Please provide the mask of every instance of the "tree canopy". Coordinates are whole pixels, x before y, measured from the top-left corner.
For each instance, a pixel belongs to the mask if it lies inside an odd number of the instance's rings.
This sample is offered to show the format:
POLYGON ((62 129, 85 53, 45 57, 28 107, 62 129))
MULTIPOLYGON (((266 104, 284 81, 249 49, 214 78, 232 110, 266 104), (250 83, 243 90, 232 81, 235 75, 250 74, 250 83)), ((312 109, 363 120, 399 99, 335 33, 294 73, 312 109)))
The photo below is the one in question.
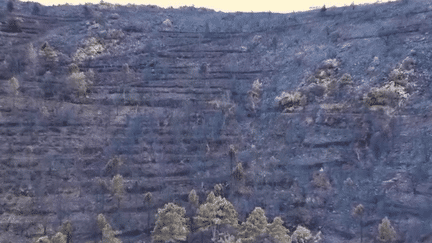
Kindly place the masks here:
POLYGON ((199 207, 197 215, 194 219, 195 224, 198 226, 199 230, 206 230, 213 226, 221 225, 225 224, 226 225, 230 225, 234 227, 238 227, 238 214, 235 209, 231 202, 220 196, 216 197, 213 192, 210 192, 207 198, 206 202, 199 207))
POLYGON ((393 242, 396 238, 396 232, 387 217, 385 217, 384 219, 383 217, 381 224, 379 224, 379 233, 378 240, 382 242, 393 242))
POLYGON ((291 243, 291 237, 288 235, 289 231, 288 229, 283 226, 283 219, 282 221, 281 217, 275 217, 273 220, 272 224, 269 224, 267 228, 267 231, 269 235, 278 241, 282 243, 291 243))
POLYGON ((102 232, 102 242, 100 243, 121 243, 123 242, 116 238, 115 239, 115 235, 116 233, 109 224, 103 214, 99 214, 97 219, 97 223, 99 228, 102 232))
POLYGON ((267 223, 267 218, 264 211, 261 207, 256 207, 251 213, 247 219, 246 222, 243 222, 240 228, 239 235, 243 243, 247 243, 252 242, 256 239, 255 238, 261 234, 266 233, 267 229, 268 221, 267 223))
POLYGON ((155 242, 167 242, 185 241, 187 236, 189 233, 189 228, 188 224, 190 220, 185 217, 186 210, 182 207, 178 206, 173 203, 166 203, 163 209, 158 209, 158 213, 156 215, 156 221, 154 230, 152 232, 152 237, 155 242))
POLYGON ((120 201, 122 198, 124 193, 125 193, 124 189, 124 185, 123 178, 121 175, 117 174, 117 175, 113 177, 112 182, 112 192, 113 196, 117 198, 118 200, 118 206, 120 205, 120 201))

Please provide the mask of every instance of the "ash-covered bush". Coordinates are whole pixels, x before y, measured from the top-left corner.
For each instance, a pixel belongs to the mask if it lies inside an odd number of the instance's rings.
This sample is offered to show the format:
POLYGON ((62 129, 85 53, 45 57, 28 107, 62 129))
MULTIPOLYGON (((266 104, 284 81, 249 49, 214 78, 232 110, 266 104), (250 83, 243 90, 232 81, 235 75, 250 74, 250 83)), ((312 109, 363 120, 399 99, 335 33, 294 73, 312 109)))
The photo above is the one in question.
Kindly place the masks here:
POLYGON ((301 93, 297 91, 293 91, 295 92, 281 92, 283 93, 275 98, 281 108, 283 108, 283 112, 291 112, 297 109, 303 109, 303 107, 307 104, 307 100, 306 96, 301 93))
POLYGON ((408 98, 408 94, 405 91, 404 87, 400 86, 393 82, 391 82, 381 87, 372 88, 370 92, 366 94, 364 98, 366 105, 370 107, 373 106, 392 106, 392 107, 400 105, 400 100, 408 98))
POLYGON ((73 58, 74 62, 78 63, 83 61, 87 59, 91 59, 95 58, 96 55, 100 54, 105 50, 105 46, 104 45, 101 41, 94 37, 88 38, 90 39, 85 40, 81 47, 78 48, 73 58))
POLYGON ((5 31, 7 32, 16 33, 22 32, 22 28, 21 23, 23 22, 22 19, 16 18, 10 18, 7 23, 7 27, 5 31))
POLYGON ((353 83, 352 76, 350 74, 346 73, 342 75, 342 76, 338 81, 338 82, 342 87, 346 85, 352 85, 353 83))
POLYGON ((67 243, 67 238, 63 233, 59 232, 58 231, 55 235, 50 238, 49 236, 44 236, 39 238, 34 242, 39 243, 67 243))
POLYGON ((257 78, 252 85, 252 89, 249 91, 248 92, 250 103, 251 108, 254 112, 256 110, 259 102, 260 102, 263 90, 262 89, 262 83, 257 78))
POLYGON ((321 232, 318 232, 314 237, 312 234, 310 230, 305 227, 301 226, 297 226, 296 230, 293 233, 291 237, 293 243, 313 243, 320 242, 321 238, 321 232))
POLYGON ((372 88, 370 92, 366 93, 363 98, 365 103, 368 107, 379 106, 386 106, 394 108, 402 106, 403 102, 408 99, 413 90, 416 85, 414 81, 414 66, 415 62, 411 57, 407 57, 394 69, 390 72, 388 76, 387 81, 384 85, 380 87, 376 87, 372 88))
POLYGON ((327 175, 325 173, 321 172, 314 172, 313 174, 313 178, 312 183, 314 186, 314 187, 326 190, 331 188, 331 184, 329 179, 327 175))

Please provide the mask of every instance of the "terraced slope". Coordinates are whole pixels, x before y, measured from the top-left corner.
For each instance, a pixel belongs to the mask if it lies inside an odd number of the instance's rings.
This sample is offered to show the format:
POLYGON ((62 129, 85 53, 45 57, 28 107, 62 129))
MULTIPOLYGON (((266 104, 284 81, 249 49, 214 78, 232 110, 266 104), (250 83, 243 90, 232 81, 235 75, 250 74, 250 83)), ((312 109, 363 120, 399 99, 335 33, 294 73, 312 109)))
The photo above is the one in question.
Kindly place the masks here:
MULTIPOLYGON (((268 218, 281 217, 291 232, 299 225, 305 225, 314 232, 321 230, 324 242, 359 242, 359 223, 350 213, 359 202, 365 206, 363 237, 368 242, 376 239, 380 220, 387 216, 395 226, 400 242, 427 242, 431 220, 431 185, 430 146, 432 142, 430 118, 430 55, 432 6, 425 0, 339 8, 287 14, 263 13, 225 13, 193 8, 163 9, 156 7, 113 6, 108 4, 52 7, 17 2, 12 12, 6 11, 6 3, 0 4, 0 174, 0 242, 30 242, 44 235, 54 235, 65 220, 73 222, 73 242, 96 242, 102 238, 95 219, 100 212, 104 214, 123 242, 148 242, 154 222, 154 213, 167 202, 176 201, 195 215, 186 199, 189 191, 195 188, 202 202, 215 183, 224 184, 224 194, 235 206, 243 222, 256 205, 264 208, 268 218), (110 181, 117 172, 124 177, 126 193, 119 206, 110 191, 110 181), (237 182, 230 176, 235 163, 242 163, 246 173, 245 181, 237 182), (144 204, 145 192, 152 192, 155 200, 150 208, 144 204), (112 169, 107 163, 118 156, 124 164, 112 169), (237 151, 233 159, 229 154, 231 144, 237 151)), ((193 234, 188 241, 194 242, 197 235, 193 234)))

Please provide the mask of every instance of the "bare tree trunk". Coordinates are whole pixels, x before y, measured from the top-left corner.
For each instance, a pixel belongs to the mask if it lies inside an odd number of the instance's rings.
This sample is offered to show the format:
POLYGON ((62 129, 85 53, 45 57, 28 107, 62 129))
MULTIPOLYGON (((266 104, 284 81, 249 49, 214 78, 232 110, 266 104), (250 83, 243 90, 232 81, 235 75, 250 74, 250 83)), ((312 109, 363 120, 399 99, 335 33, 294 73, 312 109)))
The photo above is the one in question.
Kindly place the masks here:
POLYGON ((151 209, 150 205, 148 205, 148 212, 147 225, 150 230, 149 229, 149 234, 151 234, 150 218, 150 213, 151 209))
POLYGON ((361 243, 362 243, 362 216, 360 219, 360 223, 361 235, 361 243))
POLYGON ((213 226, 212 229, 212 241, 215 242, 217 241, 216 237, 217 233, 216 226, 213 226))

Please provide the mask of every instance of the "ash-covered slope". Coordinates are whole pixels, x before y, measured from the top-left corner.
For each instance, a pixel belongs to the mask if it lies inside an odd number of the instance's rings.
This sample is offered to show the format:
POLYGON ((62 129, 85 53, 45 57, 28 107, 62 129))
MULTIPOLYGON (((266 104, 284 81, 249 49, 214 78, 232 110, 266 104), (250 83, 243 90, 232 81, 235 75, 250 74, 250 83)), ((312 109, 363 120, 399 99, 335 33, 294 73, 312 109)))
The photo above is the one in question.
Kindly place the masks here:
MULTIPOLYGON (((150 242, 150 231, 154 225, 154 213, 166 203, 174 201, 187 208, 189 217, 196 213, 186 200, 189 190, 196 189, 202 203, 216 182, 225 185, 224 196, 233 203, 242 222, 257 205, 263 208, 270 222, 279 215, 292 232, 298 224, 306 226, 314 232, 321 231, 323 242, 371 242, 377 241, 378 227, 384 217, 388 217, 397 232, 397 242, 430 242, 432 218, 431 114, 430 71, 431 28, 432 6, 428 1, 411 1, 346 7, 287 14, 261 13, 225 13, 193 8, 163 9, 153 6, 119 6, 102 3, 98 5, 48 7, 32 3, 2 2, 0 6, 0 170, 2 182, 0 188, 0 242, 30 242, 44 235, 54 235, 67 219, 73 223, 72 242, 97 242, 102 238, 96 222, 97 215, 102 212, 123 242, 150 242), (126 192, 120 204, 110 192, 110 181, 117 172, 124 177, 126 192), (242 163, 246 174, 245 180, 237 183, 230 175, 236 163, 242 163), (351 216, 358 203, 364 205, 362 237, 359 218, 351 216), (152 192, 154 199, 150 209, 144 202, 145 192, 152 192), (109 166, 113 158, 121 158, 122 166, 109 166), (237 151, 230 157, 230 147, 237 151)), ((193 234, 188 241, 195 241, 193 234)))

